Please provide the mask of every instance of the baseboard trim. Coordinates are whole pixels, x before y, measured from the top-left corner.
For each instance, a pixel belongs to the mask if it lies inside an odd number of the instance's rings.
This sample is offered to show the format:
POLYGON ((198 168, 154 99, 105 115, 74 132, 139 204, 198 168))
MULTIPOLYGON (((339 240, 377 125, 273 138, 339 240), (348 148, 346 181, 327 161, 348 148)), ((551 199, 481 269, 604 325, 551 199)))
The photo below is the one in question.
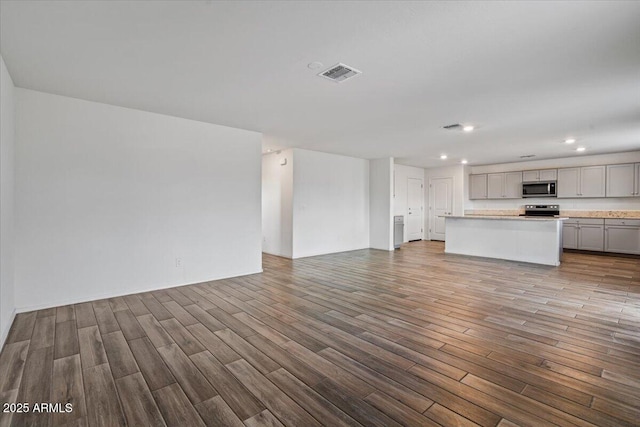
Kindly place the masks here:
POLYGON ((123 296, 171 288, 206 283, 218 280, 222 280, 236 277, 240 277, 262 273, 263 269, 262 268, 253 272, 248 272, 243 274, 212 278, 213 279, 190 283, 166 284, 164 285, 122 292, 107 292, 80 298, 71 298, 59 300, 52 302, 41 304, 17 307, 14 311, 14 317, 16 313, 22 313, 62 306, 87 302, 109 298, 113 298, 123 296))
POLYGON ((3 348, 11 328, 15 319, 15 317, 17 313, 16 309, 14 308, 10 317, 7 327, 1 332, 0 339, 0 352, 1 352, 3 348))
POLYGON ((326 255, 330 255, 349 252, 357 251, 367 249, 371 249, 370 246, 362 246, 364 247, 359 247, 355 248, 339 250, 335 251, 327 252, 314 253, 295 256, 290 259, 299 259, 312 257, 326 255))

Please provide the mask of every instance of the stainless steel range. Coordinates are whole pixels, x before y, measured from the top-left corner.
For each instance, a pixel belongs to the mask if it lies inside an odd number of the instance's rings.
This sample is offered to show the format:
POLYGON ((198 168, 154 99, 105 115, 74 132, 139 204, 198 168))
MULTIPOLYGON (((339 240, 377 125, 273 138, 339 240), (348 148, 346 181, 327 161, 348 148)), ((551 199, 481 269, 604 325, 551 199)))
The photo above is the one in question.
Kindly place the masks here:
POLYGON ((560 213, 559 205, 524 205, 525 213, 519 216, 525 216, 538 217, 542 216, 547 217, 559 217, 560 213))

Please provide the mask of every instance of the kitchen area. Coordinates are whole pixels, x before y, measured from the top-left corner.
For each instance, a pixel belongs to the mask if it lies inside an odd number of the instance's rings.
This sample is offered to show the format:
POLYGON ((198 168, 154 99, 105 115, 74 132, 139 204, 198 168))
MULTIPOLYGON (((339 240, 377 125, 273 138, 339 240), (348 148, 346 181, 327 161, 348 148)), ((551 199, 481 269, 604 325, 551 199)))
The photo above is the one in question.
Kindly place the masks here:
POLYGON ((463 215, 449 215, 445 216, 446 228, 445 252, 558 266, 564 249, 605 253, 640 255, 640 157, 637 152, 608 155, 473 167, 469 169, 466 192, 468 196, 463 215), (559 166, 528 169, 529 165, 555 165, 559 166))

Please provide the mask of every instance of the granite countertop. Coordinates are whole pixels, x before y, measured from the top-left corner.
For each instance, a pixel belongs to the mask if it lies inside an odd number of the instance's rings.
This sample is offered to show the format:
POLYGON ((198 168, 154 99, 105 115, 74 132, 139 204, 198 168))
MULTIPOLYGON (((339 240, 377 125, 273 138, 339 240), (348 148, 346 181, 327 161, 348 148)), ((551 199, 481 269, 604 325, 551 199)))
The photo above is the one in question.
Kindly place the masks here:
POLYGON ((452 215, 444 216, 445 218, 468 219, 474 219, 497 220, 510 220, 533 221, 559 221, 570 219, 567 217, 539 217, 511 215, 486 215, 466 214, 468 215, 458 216, 452 215))
MULTIPOLYGON (((595 218, 604 219, 608 218, 631 219, 640 219, 640 210, 592 210, 588 211, 584 210, 560 210, 560 217, 581 218, 595 218)), ((485 216, 493 216, 497 217, 504 216, 516 216, 525 212, 519 209, 515 210, 466 210, 464 215, 485 216)))

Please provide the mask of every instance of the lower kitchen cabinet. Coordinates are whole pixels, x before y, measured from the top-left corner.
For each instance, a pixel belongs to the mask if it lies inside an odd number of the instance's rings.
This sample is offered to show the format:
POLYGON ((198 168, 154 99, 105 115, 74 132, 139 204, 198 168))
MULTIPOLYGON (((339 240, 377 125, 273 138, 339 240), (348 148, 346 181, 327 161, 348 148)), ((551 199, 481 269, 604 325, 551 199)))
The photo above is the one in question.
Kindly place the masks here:
POLYGON ((605 219, 605 246, 604 250, 607 252, 634 254, 640 254, 640 220, 618 219, 605 219))
POLYGON ((578 243, 578 249, 596 251, 604 251, 604 224, 579 224, 578 243))
POLYGON ((578 225, 570 220, 563 221, 562 237, 563 249, 578 249, 578 225))
POLYGON ((571 218, 563 222, 563 248, 568 249, 574 249, 596 251, 604 251, 604 229, 605 227, 603 219, 571 218))

